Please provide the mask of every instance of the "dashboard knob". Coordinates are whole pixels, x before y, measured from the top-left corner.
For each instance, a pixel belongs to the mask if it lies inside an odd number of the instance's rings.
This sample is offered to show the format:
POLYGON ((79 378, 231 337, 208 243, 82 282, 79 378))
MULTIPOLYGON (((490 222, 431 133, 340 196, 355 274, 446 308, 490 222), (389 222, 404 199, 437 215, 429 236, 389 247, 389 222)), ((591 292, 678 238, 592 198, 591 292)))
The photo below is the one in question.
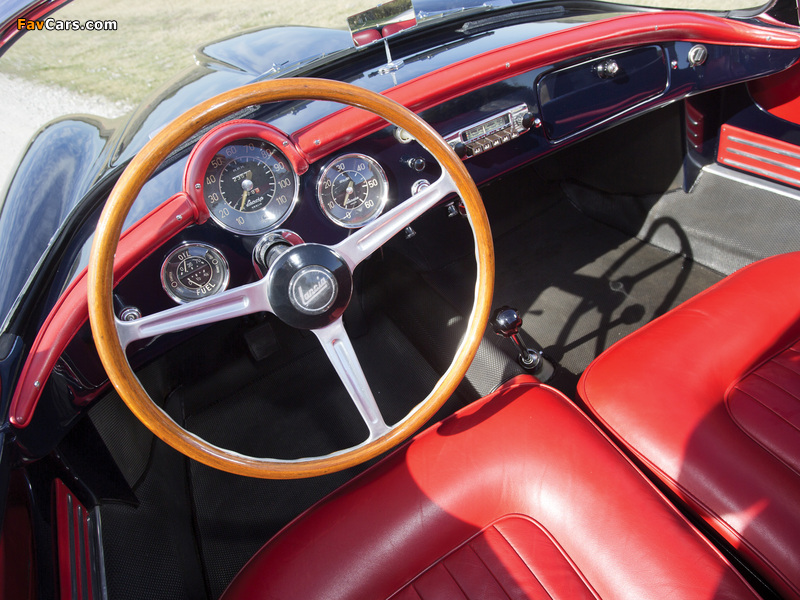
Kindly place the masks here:
POLYGON ((596 65, 595 70, 596 74, 602 79, 609 79, 614 77, 620 72, 620 68, 617 62, 612 59, 608 59, 596 65))
POLYGON ((689 51, 687 56, 690 67, 696 67, 704 64, 708 56, 708 51, 706 47, 701 44, 697 44, 692 47, 689 51))
POLYGON ((420 172, 424 170, 426 166, 426 160, 421 157, 402 157, 401 162, 416 172, 420 172))

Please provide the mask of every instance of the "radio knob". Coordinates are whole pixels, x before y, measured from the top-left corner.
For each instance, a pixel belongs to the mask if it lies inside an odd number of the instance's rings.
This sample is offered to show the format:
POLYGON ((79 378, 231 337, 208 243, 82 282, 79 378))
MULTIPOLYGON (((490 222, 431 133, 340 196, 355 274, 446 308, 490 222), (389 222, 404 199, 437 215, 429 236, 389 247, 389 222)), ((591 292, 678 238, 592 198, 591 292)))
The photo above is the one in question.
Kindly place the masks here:
POLYGON ((530 129, 534 122, 534 115, 528 111, 522 116, 521 124, 524 129, 530 129))
POLYGON ((468 147, 462 142, 457 142, 453 147, 454 150, 457 156, 464 158, 467 154, 468 147))

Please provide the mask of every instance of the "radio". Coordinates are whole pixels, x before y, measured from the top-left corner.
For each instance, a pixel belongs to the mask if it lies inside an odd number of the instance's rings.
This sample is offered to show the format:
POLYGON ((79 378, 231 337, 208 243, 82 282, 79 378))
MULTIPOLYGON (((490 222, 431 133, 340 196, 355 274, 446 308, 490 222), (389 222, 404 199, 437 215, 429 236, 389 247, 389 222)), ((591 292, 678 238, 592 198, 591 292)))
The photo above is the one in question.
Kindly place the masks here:
POLYGON ((444 138, 461 158, 469 158, 478 155, 515 138, 530 129, 533 119, 526 104, 520 104, 514 108, 492 116, 468 127, 452 133, 444 138))

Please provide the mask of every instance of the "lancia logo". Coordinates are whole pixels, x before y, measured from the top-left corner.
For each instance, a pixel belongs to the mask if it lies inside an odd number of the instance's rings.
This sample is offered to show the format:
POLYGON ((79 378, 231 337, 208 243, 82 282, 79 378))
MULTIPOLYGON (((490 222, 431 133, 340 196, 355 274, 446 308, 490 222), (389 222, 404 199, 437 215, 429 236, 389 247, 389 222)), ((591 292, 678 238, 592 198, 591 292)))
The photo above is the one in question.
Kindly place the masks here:
POLYGON ((313 265, 304 268, 297 272, 290 281, 289 290, 290 301, 296 309, 306 314, 313 315, 320 314, 329 308, 335 300, 338 288, 336 280, 330 271, 321 266, 313 265))

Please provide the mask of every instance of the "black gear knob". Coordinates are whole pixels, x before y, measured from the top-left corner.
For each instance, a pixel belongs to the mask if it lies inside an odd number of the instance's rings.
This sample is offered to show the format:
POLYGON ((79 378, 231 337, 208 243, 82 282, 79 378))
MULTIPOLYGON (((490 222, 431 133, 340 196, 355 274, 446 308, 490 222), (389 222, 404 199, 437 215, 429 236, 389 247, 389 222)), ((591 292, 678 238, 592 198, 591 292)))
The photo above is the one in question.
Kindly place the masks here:
POLYGON ((517 310, 508 306, 502 306, 493 313, 491 320, 492 327, 495 333, 507 338, 517 335, 523 323, 522 318, 517 310))

